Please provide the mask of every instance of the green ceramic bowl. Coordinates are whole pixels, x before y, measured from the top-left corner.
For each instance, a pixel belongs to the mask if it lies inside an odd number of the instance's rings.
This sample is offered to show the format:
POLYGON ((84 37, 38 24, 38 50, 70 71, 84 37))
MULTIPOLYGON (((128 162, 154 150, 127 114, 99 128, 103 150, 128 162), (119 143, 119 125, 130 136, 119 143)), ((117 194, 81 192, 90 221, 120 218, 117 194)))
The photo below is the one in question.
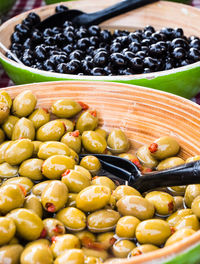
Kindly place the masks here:
MULTIPOLYGON (((103 76, 99 77, 89 76, 82 76, 65 74, 61 74, 38 70, 18 64, 6 58, 3 53, 0 53, 0 62, 11 79, 17 84, 23 84, 35 82, 39 82, 61 80, 82 80, 80 81, 92 80, 127 83, 128 84, 135 84, 140 86, 144 86, 172 93, 188 98, 195 96, 200 90, 200 62, 195 63, 187 66, 171 70, 153 73, 124 76, 103 76)), ((153 26, 157 29, 168 26, 169 27, 182 27, 186 35, 195 35, 200 36, 200 10, 191 6, 165 1, 160 1, 153 4, 146 6, 109 20, 101 24, 102 28, 107 28, 111 30, 116 28, 121 29, 135 30, 137 28, 142 28, 149 24, 153 26)), ((102 9, 119 1, 118 0, 106 1, 82 0, 77 0, 75 1, 65 2, 61 3, 66 5, 70 8, 79 9, 87 12, 91 12, 102 9)), ((10 37, 16 24, 20 23, 22 19, 26 17, 28 13, 24 13, 4 23, 0 28, 0 40, 5 46, 9 47, 10 43, 10 37)), ((56 5, 50 5, 48 6, 39 8, 35 10, 40 16, 43 19, 54 13, 56 5)))
POLYGON ((16 1, 17 0, 0 0, 0 17, 3 13, 4 14, 9 11, 16 1))

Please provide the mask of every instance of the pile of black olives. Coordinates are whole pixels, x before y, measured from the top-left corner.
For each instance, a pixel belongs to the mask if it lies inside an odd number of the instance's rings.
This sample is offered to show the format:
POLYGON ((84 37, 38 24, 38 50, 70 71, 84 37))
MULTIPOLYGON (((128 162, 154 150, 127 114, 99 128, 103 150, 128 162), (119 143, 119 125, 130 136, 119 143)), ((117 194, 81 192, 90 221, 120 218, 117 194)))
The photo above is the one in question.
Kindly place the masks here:
MULTIPOLYGON (((96 25, 93 25, 87 28, 84 26, 77 27, 69 21, 65 21, 62 28, 55 27, 51 28, 46 28, 43 32, 34 27, 40 22, 40 18, 37 14, 32 12, 23 20, 21 24, 16 25, 15 30, 11 37, 11 43, 10 50, 27 66, 38 69, 48 71, 67 74, 90 75, 98 76, 127 75, 154 72, 166 70, 183 66, 200 61, 200 39, 195 36, 186 37, 181 28, 163 28, 158 32, 151 26, 147 26, 142 30, 137 30, 133 33, 126 30, 115 30, 111 32, 96 25)), ((57 6, 56 13, 67 9, 63 6, 57 6)), ((12 59, 8 53, 7 58, 12 59)))

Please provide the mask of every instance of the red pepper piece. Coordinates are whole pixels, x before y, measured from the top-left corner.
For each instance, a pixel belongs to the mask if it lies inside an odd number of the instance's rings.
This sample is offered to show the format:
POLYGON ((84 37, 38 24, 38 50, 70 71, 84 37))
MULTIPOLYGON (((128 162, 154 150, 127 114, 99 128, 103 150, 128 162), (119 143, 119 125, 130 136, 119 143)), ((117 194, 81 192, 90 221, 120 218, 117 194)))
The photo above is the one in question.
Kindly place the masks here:
POLYGON ((138 248, 137 251, 138 252, 133 253, 135 254, 131 256, 138 256, 142 254, 142 250, 141 252, 138 248))
POLYGON ((70 135, 71 136, 78 137, 80 134, 79 130, 75 130, 75 131, 69 133, 70 135))
POLYGON ((139 160, 136 158, 134 159, 129 160, 134 163, 139 169, 142 169, 142 167, 139 160))
POLYGON ((116 238, 112 237, 109 241, 110 245, 112 245, 118 240, 116 238))
POLYGON ((86 110, 90 107, 88 105, 80 101, 77 103, 79 103, 83 110, 86 110))
POLYGON ((57 241, 57 237, 55 236, 54 235, 51 239, 51 241, 52 243, 57 241))
POLYGON ((53 230, 54 232, 59 234, 64 232, 63 231, 63 229, 62 228, 58 223, 55 228, 53 230))
POLYGON ((46 108, 41 108, 47 113, 49 113, 48 109, 46 108))
POLYGON ((174 206, 173 200, 172 202, 168 203, 168 205, 169 213, 173 212, 174 206))
POLYGON ((40 236, 40 238, 45 238, 47 236, 47 232, 45 228, 44 228, 41 233, 40 236))
POLYGON ((52 213, 56 211, 55 205, 52 203, 46 203, 45 207, 48 212, 52 212, 52 213))
POLYGON ((95 176, 91 179, 94 180, 96 179, 99 178, 99 176, 95 176))
POLYGON ((82 239, 82 243, 84 247, 92 249, 98 250, 100 251, 105 250, 105 246, 101 243, 100 242, 96 242, 92 241, 92 239, 88 237, 85 237, 82 239))
POLYGON ((174 227, 172 226, 169 228, 171 229, 171 233, 174 234, 176 231, 174 227))
POLYGON ((69 169, 65 170, 65 172, 60 176, 63 177, 69 174, 71 170, 69 169))
POLYGON ((90 111, 90 114, 95 117, 97 116, 97 112, 95 111, 90 111))
POLYGON ((150 144, 149 148, 148 148, 151 153, 153 153, 157 151, 158 149, 158 144, 157 143, 154 143, 150 144))
POLYGON ((144 168, 142 172, 145 173, 153 172, 152 171, 152 169, 150 168, 144 168))
POLYGON ((26 190, 22 185, 18 184, 18 185, 22 191, 24 195, 25 197, 27 193, 26 190))

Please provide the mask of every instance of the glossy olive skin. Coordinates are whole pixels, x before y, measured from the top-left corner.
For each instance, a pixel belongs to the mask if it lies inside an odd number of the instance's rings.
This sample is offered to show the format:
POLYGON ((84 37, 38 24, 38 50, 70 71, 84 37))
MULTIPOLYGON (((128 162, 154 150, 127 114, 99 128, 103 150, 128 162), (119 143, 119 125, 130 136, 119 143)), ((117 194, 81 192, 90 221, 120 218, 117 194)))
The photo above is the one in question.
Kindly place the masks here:
POLYGON ((44 209, 50 212, 56 212, 65 206, 66 203, 68 198, 68 189, 65 184, 60 181, 54 180, 48 184, 42 192, 41 199, 42 204, 44 209))
POLYGON ((0 163, 0 178, 4 179, 5 178, 11 178, 18 175, 18 167, 16 166, 12 166, 9 164, 5 162, 4 161, 1 165, 0 163))
POLYGON ((90 170, 88 170, 83 167, 79 165, 75 165, 74 168, 74 170, 79 172, 87 177, 88 177, 89 180, 92 180, 92 177, 90 172, 88 171, 90 170))
POLYGON ((112 194, 113 194, 113 195, 116 199, 117 200, 121 199, 122 197, 131 195, 140 196, 141 198, 141 195, 137 190, 130 186, 126 185, 121 185, 119 186, 114 190, 112 194))
POLYGON ((174 197, 169 194, 165 192, 157 191, 151 191, 153 192, 149 192, 145 197, 149 202, 153 203, 154 206, 156 211, 159 215, 168 215, 172 213, 173 213, 174 209, 174 197))
POLYGON ((20 118, 16 123, 13 129, 12 136, 12 140, 18 140, 16 139, 26 138, 32 140, 34 140, 35 136, 35 129, 33 123, 29 119, 25 118, 20 118))
POLYGON ((195 231, 199 230, 200 224, 199 226, 199 222, 197 216, 193 214, 194 215, 189 215, 182 218, 175 226, 175 230, 179 230, 185 228, 190 228, 194 230, 195 231))
POLYGON ((91 182, 88 178, 88 177, 83 174, 80 173, 80 172, 73 170, 68 170, 66 176, 63 176, 61 181, 66 185, 69 191, 69 192, 74 193, 78 193, 85 188, 89 186, 91 182))
POLYGON ((156 246, 151 244, 144 244, 142 245, 141 245, 137 247, 132 250, 129 256, 132 257, 140 255, 146 253, 154 251, 158 249, 160 249, 156 246))
POLYGON ((193 201, 196 197, 200 195, 200 184, 195 184, 191 185, 188 185, 186 188, 185 194, 184 197, 185 205, 186 203, 187 207, 191 207, 191 205, 193 201))
POLYGON ((92 212, 102 208, 106 205, 107 205, 110 199, 111 193, 110 189, 108 187, 99 185, 92 185, 88 187, 79 192, 76 198, 76 206, 83 211, 88 212, 92 212))
POLYGON ((32 193, 38 197, 42 198, 41 197, 42 193, 45 188, 52 180, 45 180, 47 181, 43 181, 39 183, 34 185, 32 189, 32 193))
POLYGON ((18 244, 14 245, 8 245, 1 247, 0 248, 0 263, 19 264, 20 262, 20 256, 23 250, 23 246, 22 246, 18 244))
POLYGON ((148 219, 150 220, 146 220, 140 223, 139 224, 136 229, 136 237, 139 243, 143 244, 147 244, 150 243, 157 246, 162 245, 168 238, 171 234, 171 230, 169 225, 166 221, 158 219, 148 219))
POLYGON ((84 254, 82 250, 80 249, 70 249, 68 250, 67 250, 62 254, 58 257, 56 259, 54 262, 54 264, 73 263, 74 264, 82 264, 86 263, 84 261, 84 254))
POLYGON ((116 239, 114 237, 115 233, 113 232, 106 232, 104 233, 99 233, 97 236, 97 242, 98 242, 102 245, 104 249, 108 250, 114 243, 116 239))
POLYGON ((115 183, 109 178, 104 176, 97 176, 95 177, 94 177, 91 183, 93 185, 102 185, 107 187, 110 188, 111 191, 113 191, 116 187, 115 183))
POLYGON ((33 152, 32 157, 37 157, 37 156, 39 149, 39 148, 42 143, 41 141, 32 141, 33 145, 34 145, 34 149, 33 152))
POLYGON ((0 205, 0 211, 2 214, 6 214, 7 213, 13 209, 20 207, 23 205, 25 196, 22 190, 19 185, 15 184, 10 184, 0 187, 0 198, 1 196, 0 205))
POLYGON ((8 215, 10 217, 14 220, 16 227, 16 231, 18 235, 19 236, 24 239, 30 241, 31 241, 35 240, 39 238, 41 233, 43 229, 43 223, 39 216, 32 211, 27 209, 22 208, 20 209, 16 209, 11 211, 8 215))
POLYGON ((134 238, 135 236, 135 231, 137 226, 140 222, 141 221, 137 218, 133 216, 123 216, 125 217, 121 217, 117 223, 116 228, 116 233, 119 237, 130 238, 134 238))
POLYGON ((7 244, 14 236, 16 231, 16 227, 14 221, 11 219, 7 217, 0 217, 0 246, 7 244))
POLYGON ((10 96, 6 91, 2 90, 0 92, 0 101, 1 103, 5 103, 10 109, 12 105, 12 100, 10 96))
POLYGON ((156 169, 160 171, 161 170, 165 170, 176 166, 183 165, 185 163, 184 160, 178 157, 171 157, 166 159, 165 159, 161 161, 158 165, 156 169))
POLYGON ((53 253, 54 257, 57 257, 61 255, 65 250, 70 249, 76 248, 80 248, 80 242, 78 238, 74 235, 70 234, 66 234, 62 235, 56 236, 50 248, 52 248, 51 249, 53 253))
POLYGON ((5 152, 5 156, 4 157, 6 162, 10 164, 11 165, 17 165, 24 161, 25 160, 31 157, 33 152, 33 143, 28 139, 20 139, 13 142, 13 143, 9 145, 5 152))
POLYGON ((66 119, 55 119, 60 121, 63 122, 64 126, 65 126, 65 130, 66 132, 70 132, 74 131, 75 123, 70 120, 66 119))
POLYGON ((184 195, 186 188, 186 186, 184 185, 180 186, 175 186, 167 187, 167 190, 170 191, 171 194, 174 195, 184 195))
POLYGON ((22 177, 18 176, 20 177, 14 177, 9 179, 5 181, 4 182, 2 185, 2 186, 12 184, 17 184, 23 187, 24 190, 22 191, 26 191, 24 192, 29 193, 31 190, 33 186, 33 182, 28 178, 26 177, 22 177))
POLYGON ((181 220, 186 216, 194 214, 193 213, 191 209, 182 209, 180 210, 179 210, 174 213, 166 219, 170 226, 174 226, 181 220))
POLYGON ((42 180, 43 178, 43 176, 41 172, 42 168, 43 161, 44 160, 35 158, 33 159, 28 159, 22 162, 19 168, 19 174, 22 176, 30 178, 32 180, 42 180))
POLYGON ((26 209, 32 210, 35 214, 36 213, 41 219, 43 215, 43 210, 42 205, 39 199, 35 195, 31 194, 32 195, 28 195, 25 199, 25 201, 23 207, 26 209))
POLYGON ((143 220, 148 219, 153 217, 155 211, 154 207, 155 206, 146 199, 142 197, 133 195, 129 195, 131 196, 125 196, 118 200, 117 204, 117 208, 120 214, 124 215, 129 215, 137 217, 139 220, 143 220))
POLYGON ((118 241, 113 245, 112 250, 113 255, 117 258, 126 258, 131 251, 136 247, 135 243, 131 242, 133 241, 127 240, 121 240, 119 241, 118 241))
POLYGON ((63 122, 58 120, 52 120, 54 121, 50 121, 42 126, 38 129, 36 135, 36 139, 39 141, 59 141, 61 137, 62 137, 65 132, 65 126, 63 122))
POLYGON ((15 124, 19 121, 19 118, 15 116, 11 115, 9 115, 7 119, 6 119, 2 125, 2 127, 7 137, 10 139, 12 138, 12 135, 15 124))
POLYGON ((199 218, 200 218, 200 209, 199 211, 200 207, 200 196, 197 196, 193 201, 191 207, 193 213, 199 218))
POLYGON ((37 101, 36 97, 32 93, 30 90, 26 90, 17 95, 13 101, 12 110, 13 114, 19 117, 25 117, 31 114, 33 111, 36 105, 37 101))
POLYGON ((110 133, 107 140, 108 147, 109 147, 111 152, 115 154, 118 153, 122 153, 128 150, 129 148, 129 143, 128 139, 123 131, 119 129, 115 129, 110 132, 110 133))
POLYGON ((101 168, 101 164, 99 160, 94 156, 92 156, 88 155, 88 156, 83 157, 80 163, 80 167, 81 166, 88 170, 93 176, 97 174, 101 168))
POLYGON ((63 155, 70 156, 70 150, 68 146, 67 146, 63 143, 55 141, 48 141, 43 143, 42 143, 39 148, 38 154, 37 154, 40 159, 46 159, 54 155, 63 155))
POLYGON ((67 207, 61 210, 57 213, 56 218, 62 222, 68 230, 73 231, 79 231, 83 230, 86 226, 86 217, 85 213, 84 213, 80 210, 76 208, 72 207, 67 207))
POLYGON ((96 115, 96 111, 95 114, 93 112, 89 111, 86 111, 82 113, 79 117, 76 123, 76 130, 79 130, 81 134, 85 131, 88 131, 93 130, 97 127, 98 123, 98 119, 96 115))
POLYGON ((50 115, 48 111, 46 110, 48 109, 40 108, 35 110, 34 110, 32 114, 27 118, 30 120, 31 120, 36 130, 40 127, 48 122, 49 122, 50 118, 50 115))
POLYGON ((51 179, 59 179, 64 172, 68 169, 73 169, 75 164, 75 161, 70 157, 68 157, 64 155, 54 155, 45 160, 42 166, 42 173, 46 178, 51 179))
POLYGON ((56 115, 57 117, 64 118, 71 118, 80 112, 82 109, 81 105, 77 102, 73 100, 64 99, 60 99, 53 103, 51 109, 52 113, 56 115))
POLYGON ((66 204, 66 207, 76 207, 76 198, 78 194, 76 193, 69 193, 68 196, 68 200, 66 204))
POLYGON ((41 264, 45 263, 48 264, 52 264, 53 262, 53 255, 48 245, 47 245, 40 243, 34 243, 34 244, 27 246, 22 253, 22 254, 20 258, 20 263, 23 264, 36 264, 34 263, 41 264))
POLYGON ((94 131, 84 131, 82 135, 82 143, 85 150, 91 153, 95 153, 100 154, 104 153, 105 149, 106 149, 107 145, 106 141, 101 135, 94 131))
POLYGON ((180 147, 179 144, 175 138, 168 136, 163 136, 154 141, 154 144, 156 144, 156 149, 153 149, 152 151, 152 145, 149 146, 149 150, 150 150, 152 156, 159 160, 161 160, 165 159, 169 157, 175 156, 179 151, 180 147))
POLYGON ((184 209, 184 198, 181 196, 174 196, 174 201, 175 211, 179 210, 180 209, 184 209))
POLYGON ((105 138, 106 139, 108 135, 108 133, 103 129, 99 127, 95 129, 95 132, 99 134, 105 138))
POLYGON ((181 229, 177 231, 166 241, 165 246, 169 246, 182 240, 183 239, 188 237, 194 234, 196 232, 192 229, 185 228, 181 229))
POLYGON ((57 219, 53 218, 47 218, 43 220, 44 229, 45 229, 47 233, 47 237, 52 238, 54 236, 62 235, 65 234, 65 227, 63 223, 57 219))
POLYGON ((5 139, 5 135, 4 131, 0 128, 0 143, 2 143, 5 139))
POLYGON ((61 142, 65 144, 70 148, 74 150, 76 153, 80 153, 81 149, 81 144, 82 146, 81 140, 81 136, 79 135, 79 131, 75 132, 68 132, 62 136, 64 137, 61 138, 61 142))
POLYGON ((0 102, 0 124, 1 124, 8 118, 10 111, 9 107, 4 103, 0 102))
POLYGON ((12 141, 5 141, 1 144, 0 145, 0 164, 4 162, 5 161, 4 158, 5 152, 7 148, 11 143, 12 145, 12 141))
POLYGON ((87 218, 87 225, 88 229, 92 232, 99 233, 103 232, 112 231, 115 227, 116 224, 120 217, 120 214, 116 211, 109 209, 101 209, 103 210, 96 211, 90 214, 87 218))
POLYGON ((137 150, 137 157, 142 164, 144 166, 150 168, 154 168, 158 165, 158 161, 152 156, 148 148, 149 147, 145 145, 141 147, 137 150))
POLYGON ((191 157, 187 158, 185 162, 187 163, 192 162, 199 160, 200 160, 200 155, 198 155, 191 157))
POLYGON ((99 250, 91 249, 83 247, 82 249, 84 253, 85 258, 87 262, 85 263, 90 264, 101 264, 107 259, 109 255, 108 255, 107 251, 103 250, 99 250))
POLYGON ((89 242, 89 243, 94 242, 95 242, 96 238, 96 236, 91 232, 87 230, 82 230, 84 231, 76 232, 73 234, 76 235, 79 239, 81 243, 82 246, 84 246, 88 245, 88 240, 89 242))

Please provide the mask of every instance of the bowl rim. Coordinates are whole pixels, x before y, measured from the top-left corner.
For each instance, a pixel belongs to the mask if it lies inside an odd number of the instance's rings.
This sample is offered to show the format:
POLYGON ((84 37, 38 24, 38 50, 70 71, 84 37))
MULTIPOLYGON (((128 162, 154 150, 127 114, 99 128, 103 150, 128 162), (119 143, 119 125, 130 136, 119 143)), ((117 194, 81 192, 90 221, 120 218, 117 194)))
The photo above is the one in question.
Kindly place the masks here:
MULTIPOLYGON (((117 80, 126 81, 144 79, 150 80, 155 78, 164 76, 172 74, 180 73, 186 71, 199 67, 200 67, 200 61, 184 66, 167 70, 149 73, 136 74, 128 75, 124 75, 102 76, 85 75, 69 74, 65 74, 41 70, 30 67, 23 64, 20 64, 12 60, 7 58, 0 49, 0 58, 5 62, 10 64, 16 68, 19 68, 28 71, 30 71, 35 74, 41 75, 47 77, 51 77, 63 79, 69 78, 67 79, 89 80, 94 80, 94 78, 99 81, 119 81, 117 80)), ((31 12, 36 12, 50 8, 54 8, 59 4, 50 4, 52 5, 48 5, 29 10, 18 15, 4 22, 0 27, 0 31, 16 20, 20 17, 22 18, 27 15, 31 12)), ((183 8, 186 6, 191 10, 198 12, 199 12, 199 18, 200 16, 200 9, 180 3, 165 1, 159 1, 162 2, 168 2, 168 4, 173 5, 178 9, 182 6, 183 8)), ((61 4, 66 5, 66 2, 62 2, 58 3, 61 4)))
MULTIPOLYGON (((185 253, 194 248, 198 245, 200 245, 200 230, 189 237, 185 238, 181 241, 177 243, 164 248, 159 249, 155 252, 151 252, 144 254, 128 259, 121 259, 119 258, 106 261, 105 263, 110 264, 142 264, 140 263, 147 264, 157 264, 166 263, 172 259, 180 254, 185 253)), ((150 94, 154 94, 163 96, 169 99, 174 99, 179 103, 183 105, 187 103, 198 110, 200 110, 200 106, 192 101, 177 95, 162 91, 140 86, 121 83, 116 83, 92 81, 83 82, 78 80, 73 81, 59 81, 36 83, 24 84, 20 85, 2 88, 4 90, 9 92, 15 89, 23 90, 28 89, 32 89, 33 91, 37 91, 39 85, 45 87, 59 84, 58 85, 64 88, 65 84, 69 86, 72 84, 77 84, 77 88, 81 85, 86 86, 91 84, 94 85, 101 86, 105 84, 112 87, 115 86, 119 87, 123 86, 133 91, 133 89, 139 90, 141 93, 144 92, 150 94)))

